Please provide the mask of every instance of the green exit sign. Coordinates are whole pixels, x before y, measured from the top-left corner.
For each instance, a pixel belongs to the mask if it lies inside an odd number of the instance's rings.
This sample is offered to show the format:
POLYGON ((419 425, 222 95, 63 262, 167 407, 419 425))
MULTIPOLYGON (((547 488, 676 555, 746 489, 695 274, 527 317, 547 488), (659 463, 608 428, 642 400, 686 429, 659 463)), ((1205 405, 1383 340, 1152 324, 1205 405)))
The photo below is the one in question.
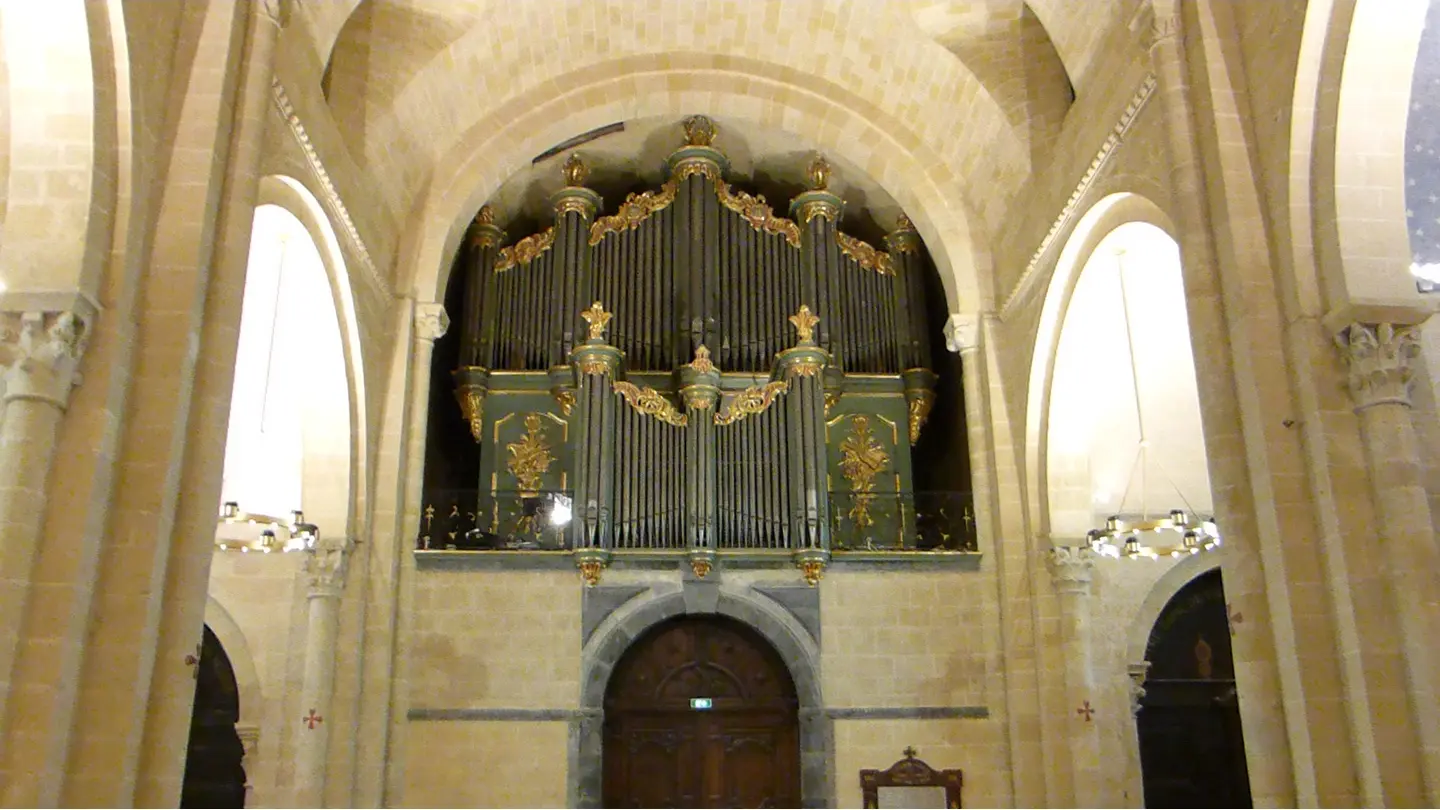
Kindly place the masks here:
POLYGON ((697 710, 708 710, 712 708, 713 702, 711 698, 690 698, 690 704, 691 708, 697 710))

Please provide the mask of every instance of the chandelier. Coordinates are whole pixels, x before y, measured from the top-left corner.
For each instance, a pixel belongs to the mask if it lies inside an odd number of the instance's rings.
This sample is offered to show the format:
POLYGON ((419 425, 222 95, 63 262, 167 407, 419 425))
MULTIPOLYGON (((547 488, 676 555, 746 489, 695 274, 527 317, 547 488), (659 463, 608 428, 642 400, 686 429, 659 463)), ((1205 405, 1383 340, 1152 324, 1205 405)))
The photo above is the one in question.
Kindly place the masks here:
POLYGON ((1157 559, 1163 556, 1175 558, 1217 548, 1221 543, 1221 537, 1213 516, 1198 515, 1156 458, 1153 463, 1185 507, 1153 514, 1148 510, 1146 474, 1152 461, 1139 392, 1138 375, 1133 337, 1126 293, 1122 250, 1116 250, 1116 265, 1119 282, 1122 314, 1126 337, 1139 436, 1135 456, 1120 504, 1122 511, 1138 474, 1140 485, 1140 512, 1111 515, 1102 527, 1088 531, 1087 540, 1092 551, 1101 556, 1133 559, 1142 558, 1157 559))
POLYGON ((258 513, 243 512, 236 501, 227 501, 222 506, 217 525, 216 545, 219 550, 247 553, 253 551, 263 553, 300 551, 313 549, 318 538, 318 527, 314 524, 306 522, 303 510, 292 510, 286 519, 258 513))

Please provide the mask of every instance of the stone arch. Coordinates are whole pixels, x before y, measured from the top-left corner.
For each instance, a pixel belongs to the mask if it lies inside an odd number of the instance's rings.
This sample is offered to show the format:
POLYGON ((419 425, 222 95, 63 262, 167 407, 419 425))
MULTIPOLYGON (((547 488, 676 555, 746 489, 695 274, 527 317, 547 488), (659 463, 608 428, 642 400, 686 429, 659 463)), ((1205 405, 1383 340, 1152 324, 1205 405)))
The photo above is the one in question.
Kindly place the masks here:
POLYGON ((1126 655, 1128 663, 1135 664, 1144 663, 1151 632, 1167 604, 1187 585, 1200 576, 1220 567, 1220 553, 1188 555, 1170 568, 1157 580, 1137 609, 1126 634, 1126 655))
POLYGON ((301 181, 287 175, 267 175, 260 179, 257 206, 270 204, 285 209, 299 220, 317 248, 328 280, 342 337, 341 344, 348 389, 350 428, 348 475, 349 479, 349 523, 352 528, 361 524, 368 493, 367 439, 367 416, 363 348, 350 276, 338 238, 319 200, 301 181))
POLYGON ((581 678, 581 733, 571 737, 577 747, 571 769, 572 803, 582 807, 598 806, 601 794, 601 743, 604 697, 613 669, 633 642, 658 623, 683 615, 723 615, 739 621, 756 630, 779 654, 789 668, 799 702, 802 776, 802 800, 806 806, 833 806, 834 786, 832 778, 833 744, 831 725, 823 711, 818 644, 798 620, 778 603, 745 587, 721 584, 716 588, 689 582, 685 588, 661 593, 654 590, 630 599, 601 622, 582 649, 581 678))
POLYGON ((1026 488, 1032 494, 1028 500, 1032 525, 1039 536, 1048 537, 1050 533, 1050 514, 1046 440, 1048 436, 1051 386, 1064 317, 1081 271, 1102 240, 1120 225, 1132 222, 1143 222, 1156 226, 1174 238, 1176 230, 1169 216, 1149 198, 1132 192, 1115 192, 1100 199, 1081 216, 1059 255, 1047 289, 1032 348, 1029 380, 1026 392, 1026 488))
POLYGON ((865 169, 906 210, 930 248, 952 312, 978 313, 992 297, 989 250, 972 230, 979 223, 950 164, 907 127, 874 109, 859 109, 861 99, 833 99, 775 67, 739 58, 727 59, 722 69, 715 57, 702 54, 674 54, 670 68, 601 79, 582 72, 557 78, 553 84, 569 89, 550 98, 526 98, 524 107, 504 107, 475 122, 435 164, 443 167, 411 210, 400 252, 401 288, 412 288, 417 300, 442 301, 454 253, 472 216, 508 175, 542 150, 573 135, 621 119, 670 116, 676 119, 709 109, 724 109, 728 117, 769 127, 813 133, 819 147, 865 169))
POLYGON ((0 243, 0 265, 5 268, 7 287, 12 290, 71 297, 40 305, 71 309, 76 291, 89 300, 88 310, 93 310, 110 244, 116 198, 118 150, 122 139, 128 140, 128 128, 121 123, 120 112, 128 113, 128 77, 123 16, 117 2, 85 3, 78 0, 60 0, 45 4, 11 3, 0 7, 0 26, 5 60, 8 157, 4 210, 5 238, 0 243))
POLYGON ((240 699, 240 724, 259 725, 263 716, 264 698, 262 686, 244 632, 221 602, 212 595, 207 598, 204 623, 210 628, 225 650, 235 675, 240 699))
POLYGON ((1405 211, 1405 136, 1413 72, 1428 3, 1418 0, 1379 4, 1347 0, 1320 0, 1307 5, 1296 76, 1290 149, 1292 233, 1297 267, 1307 267, 1313 251, 1318 280, 1300 272, 1301 294, 1316 302, 1323 313, 1349 320, 1406 321, 1405 309, 1418 303, 1414 280, 1409 273, 1410 253, 1405 211))

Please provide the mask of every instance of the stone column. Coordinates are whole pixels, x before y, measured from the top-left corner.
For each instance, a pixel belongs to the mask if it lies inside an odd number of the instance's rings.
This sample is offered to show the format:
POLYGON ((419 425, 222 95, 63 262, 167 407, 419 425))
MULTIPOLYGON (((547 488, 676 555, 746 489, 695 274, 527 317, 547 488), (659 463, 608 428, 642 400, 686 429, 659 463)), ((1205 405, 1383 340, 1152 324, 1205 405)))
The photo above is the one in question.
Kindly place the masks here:
POLYGON ((1418 335, 1414 329, 1397 329, 1391 324, 1355 324, 1337 334, 1337 343, 1349 366, 1349 387, 1354 401, 1369 470, 1378 521, 1377 545, 1400 631, 1410 713, 1420 744, 1421 772, 1429 805, 1440 805, 1440 693, 1437 689, 1440 631, 1440 555, 1426 491, 1420 447, 1410 415, 1410 390, 1414 358, 1419 354, 1418 335))
POLYGON ((321 807, 323 800, 330 728, 326 721, 332 697, 340 600, 343 593, 348 557, 353 545, 349 538, 320 535, 313 549, 306 552, 305 571, 308 581, 308 612, 301 703, 305 713, 299 720, 296 746, 297 758, 295 801, 299 807, 321 807))
POLYGON ((257 765, 258 746, 260 729, 258 725, 247 723, 237 723, 235 727, 243 750, 241 765, 245 775, 243 806, 248 807, 254 806, 253 787, 255 780, 254 772, 257 765))
POLYGON ((71 388, 80 381, 76 370, 84 351, 88 330, 84 318, 71 311, 49 312, 31 311, 20 313, 0 313, 0 361, 3 365, 3 383, 0 387, 0 730, 5 729, 5 710, 16 659, 33 566, 44 520, 47 488, 60 423, 69 400, 71 388))
POLYGON ((1094 562, 1092 552, 1086 547, 1058 546, 1050 550, 1048 560, 1052 580, 1059 599, 1061 634, 1065 666, 1066 692, 1070 709, 1064 726, 1066 743, 1071 753, 1075 806, 1100 807, 1099 785, 1099 736, 1095 719, 1097 696, 1092 679, 1090 602, 1091 584, 1094 562))

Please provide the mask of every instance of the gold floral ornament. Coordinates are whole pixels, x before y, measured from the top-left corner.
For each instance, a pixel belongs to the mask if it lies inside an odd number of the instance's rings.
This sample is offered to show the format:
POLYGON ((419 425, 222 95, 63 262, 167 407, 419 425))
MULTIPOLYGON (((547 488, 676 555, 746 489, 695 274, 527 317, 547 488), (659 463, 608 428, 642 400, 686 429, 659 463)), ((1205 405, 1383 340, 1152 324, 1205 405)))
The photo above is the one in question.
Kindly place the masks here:
POLYGON ((589 175, 589 169, 577 153, 572 153, 563 165, 562 170, 567 186, 574 187, 582 187, 589 175))
POLYGON ((894 275, 894 266, 892 258, 886 253, 878 250, 866 242, 847 235, 837 230, 835 234, 837 243, 844 254, 865 269, 873 271, 881 275, 894 275))
POLYGON ((605 332, 613 314, 605 311, 600 301, 596 300, 589 309, 582 311, 581 317, 588 325, 588 339, 603 341, 605 332))
POLYGON ((863 529, 875 524, 868 511, 874 499, 875 477, 885 469, 890 460, 883 447, 872 437, 869 418, 863 415, 857 415, 853 417, 851 433, 842 444, 840 469, 850 485, 853 499, 849 516, 859 528, 863 529))
POLYGON ((506 444, 509 456, 507 467, 519 484, 521 497, 535 497, 541 488, 542 479, 555 458, 546 439, 540 416, 534 413, 526 415, 524 422, 527 431, 520 441, 506 444))
POLYGON ((511 247, 501 249, 494 267, 495 272, 502 272, 518 265, 528 264, 553 246, 555 235, 553 226, 544 231, 524 238, 511 247))
POLYGON ((936 399, 935 393, 927 390, 921 390, 915 394, 908 404, 908 431, 910 443, 914 445, 917 441, 932 409, 936 399))
POLYGON ((729 406, 723 413, 717 412, 714 418, 714 424, 723 426, 733 424, 742 420, 747 416, 760 414, 767 410, 779 395, 788 391, 788 381, 773 381, 763 386, 748 387, 729 401, 729 406))
POLYGON ((802 304, 796 314, 787 318, 795 327, 799 342, 804 343, 813 342, 814 327, 819 323, 819 318, 813 314, 806 304, 802 304))
POLYGON ((621 395, 630 406, 643 415, 651 416, 671 425, 682 427, 688 424, 688 417, 679 411, 666 397, 651 387, 642 388, 625 381, 616 381, 611 384, 615 392, 621 395))

